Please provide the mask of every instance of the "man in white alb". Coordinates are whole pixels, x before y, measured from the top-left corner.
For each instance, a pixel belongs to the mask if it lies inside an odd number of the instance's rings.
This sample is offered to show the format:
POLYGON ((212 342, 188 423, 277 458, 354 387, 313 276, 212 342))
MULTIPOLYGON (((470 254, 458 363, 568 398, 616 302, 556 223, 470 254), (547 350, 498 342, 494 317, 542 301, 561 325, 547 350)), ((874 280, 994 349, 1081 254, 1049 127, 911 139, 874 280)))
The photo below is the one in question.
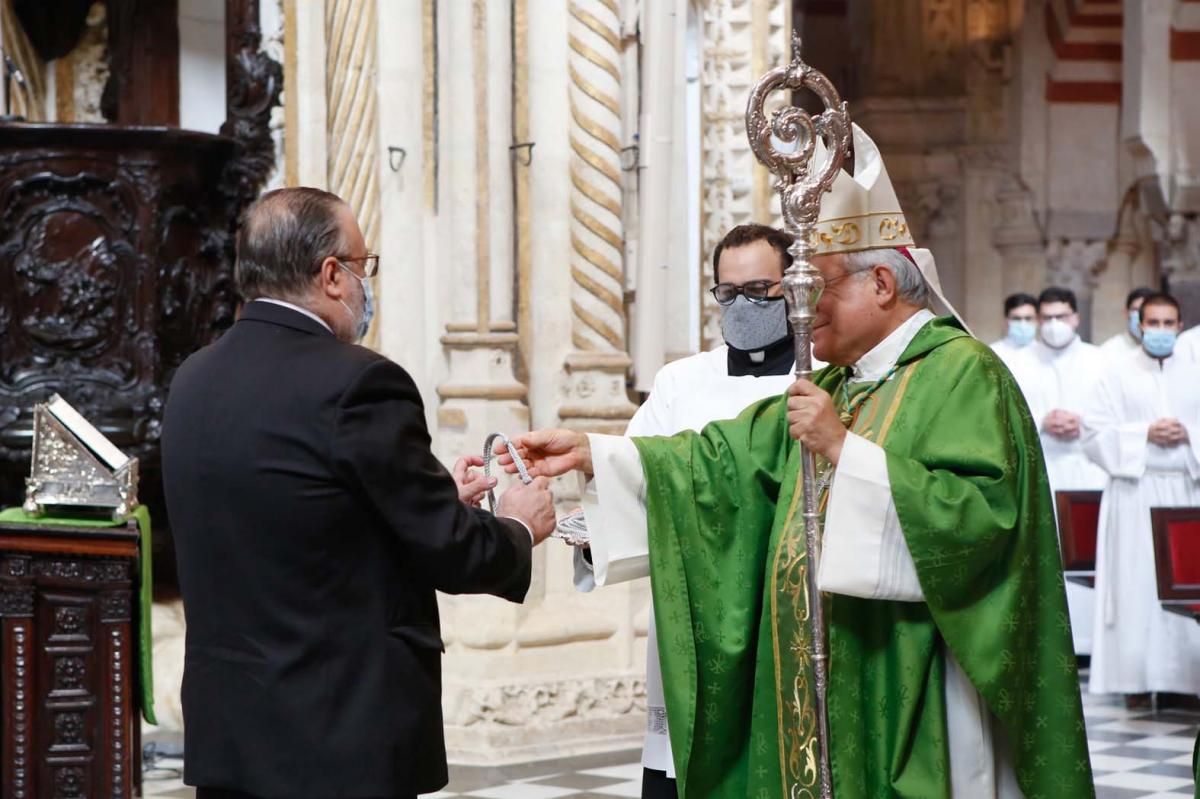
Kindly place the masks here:
POLYGON ((1127 296, 1125 304, 1126 312, 1126 330, 1111 337, 1100 345, 1101 351, 1106 355, 1118 356, 1134 352, 1139 349, 1141 341, 1140 310, 1142 303, 1146 297, 1156 293, 1154 289, 1146 287, 1139 287, 1132 290, 1127 296))
MULTIPOLYGON (((1077 333, 1079 322, 1076 297, 1068 288, 1051 287, 1044 290, 1038 297, 1039 340, 1032 345, 1028 376, 1018 380, 1039 430, 1051 491, 1101 490, 1105 482, 1105 473, 1088 459, 1081 446, 1081 413, 1103 370, 1105 361, 1098 348, 1082 340, 1077 333)), ((1094 590, 1069 580, 1066 587, 1076 654, 1090 654, 1094 590)))
POLYGON ((1006 329, 1004 338, 995 341, 990 346, 1016 377, 1024 362, 1030 357, 1037 332, 1037 298, 1027 293, 1021 292, 1005 297, 1004 306, 1006 329))
POLYGON ((1200 364, 1183 360, 1173 353, 1181 314, 1177 301, 1167 294, 1147 296, 1141 312, 1142 343, 1139 351, 1109 365, 1085 411, 1084 450, 1109 475, 1101 511, 1097 558, 1096 609, 1089 690, 1093 693, 1143 694, 1161 692, 1194 695, 1200 693, 1200 626, 1190 619, 1165 611, 1158 602, 1150 507, 1200 506, 1200 364))

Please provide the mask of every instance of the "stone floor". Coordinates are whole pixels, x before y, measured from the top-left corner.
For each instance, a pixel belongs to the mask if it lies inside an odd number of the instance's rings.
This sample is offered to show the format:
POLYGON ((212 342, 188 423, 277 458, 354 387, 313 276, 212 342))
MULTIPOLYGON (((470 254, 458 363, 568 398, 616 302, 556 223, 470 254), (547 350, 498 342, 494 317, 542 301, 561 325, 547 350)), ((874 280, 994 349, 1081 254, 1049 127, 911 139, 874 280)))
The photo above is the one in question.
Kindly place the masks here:
MULTIPOLYGON (((1118 697, 1095 697, 1084 693, 1085 715, 1098 799, 1180 799, 1193 796, 1192 751, 1200 726, 1200 713, 1187 711, 1128 711, 1118 697)), ((641 769, 637 750, 501 767, 477 767, 451 766, 449 787, 429 797, 473 797, 477 799, 593 799, 640 796, 641 769)), ((145 774, 145 796, 190 799, 195 793, 180 780, 182 760, 160 757, 145 774)), ((173 740, 161 740, 161 744, 169 751, 173 740)))

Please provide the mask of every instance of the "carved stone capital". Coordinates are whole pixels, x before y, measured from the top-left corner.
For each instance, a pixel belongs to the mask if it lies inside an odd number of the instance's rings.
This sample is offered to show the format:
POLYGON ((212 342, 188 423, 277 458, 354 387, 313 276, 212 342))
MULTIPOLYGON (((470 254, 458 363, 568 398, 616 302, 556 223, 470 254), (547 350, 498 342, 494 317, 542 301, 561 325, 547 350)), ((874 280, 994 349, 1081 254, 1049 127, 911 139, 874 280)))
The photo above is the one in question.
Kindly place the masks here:
POLYGON ((626 388, 626 374, 631 361, 625 353, 575 353, 567 357, 565 379, 561 387, 562 401, 559 410, 559 415, 566 427, 602 433, 621 434, 636 408, 629 400, 626 388))
POLYGON ((1200 277, 1200 216, 1192 214, 1173 213, 1169 218, 1166 226, 1164 239, 1165 251, 1163 261, 1163 272, 1172 277, 1187 275, 1190 280, 1200 277))
POLYGON ((1108 245, 1107 241, 1056 239, 1047 244, 1046 252, 1048 280, 1053 284, 1069 288, 1079 293, 1089 294, 1096 284, 1097 277, 1104 267, 1108 252, 1108 245))

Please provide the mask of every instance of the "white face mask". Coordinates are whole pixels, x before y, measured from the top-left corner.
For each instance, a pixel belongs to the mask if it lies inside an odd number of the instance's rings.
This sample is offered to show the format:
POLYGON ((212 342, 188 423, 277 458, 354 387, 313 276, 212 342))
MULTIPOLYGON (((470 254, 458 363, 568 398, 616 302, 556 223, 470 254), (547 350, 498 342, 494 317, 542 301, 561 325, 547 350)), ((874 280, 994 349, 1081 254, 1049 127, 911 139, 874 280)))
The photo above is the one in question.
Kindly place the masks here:
POLYGON ((1042 323, 1040 327, 1041 340, 1047 345, 1056 349, 1063 349, 1074 340, 1076 334, 1074 329, 1064 321, 1060 319, 1051 319, 1042 323))

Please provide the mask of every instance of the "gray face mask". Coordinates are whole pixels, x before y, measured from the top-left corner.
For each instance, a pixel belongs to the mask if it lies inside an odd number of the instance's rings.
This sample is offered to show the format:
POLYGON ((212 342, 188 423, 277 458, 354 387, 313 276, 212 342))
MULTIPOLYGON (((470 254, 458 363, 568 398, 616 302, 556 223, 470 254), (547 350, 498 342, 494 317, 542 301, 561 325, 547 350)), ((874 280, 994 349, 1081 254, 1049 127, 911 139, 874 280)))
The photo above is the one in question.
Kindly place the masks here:
POLYGON ((760 351, 788 334, 786 302, 782 298, 770 300, 762 304, 755 304, 739 294, 729 306, 721 306, 721 321, 723 338, 729 346, 742 351, 760 351))

